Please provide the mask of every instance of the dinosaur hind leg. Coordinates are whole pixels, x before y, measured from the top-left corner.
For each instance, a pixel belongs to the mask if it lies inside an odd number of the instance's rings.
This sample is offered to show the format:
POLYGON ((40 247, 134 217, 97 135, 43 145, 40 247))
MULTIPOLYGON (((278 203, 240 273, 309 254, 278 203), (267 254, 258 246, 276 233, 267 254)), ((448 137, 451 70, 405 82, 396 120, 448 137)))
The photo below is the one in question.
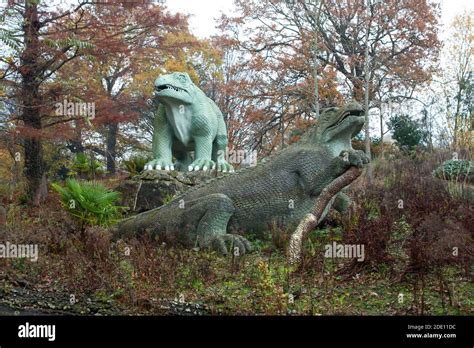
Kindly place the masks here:
POLYGON ((227 245, 231 245, 234 249, 238 248, 241 255, 251 250, 251 245, 244 237, 237 235, 227 233, 227 225, 235 210, 232 200, 227 196, 223 194, 212 194, 200 198, 193 203, 189 211, 185 215, 193 215, 197 214, 200 218, 197 225, 195 240, 195 246, 202 248, 210 248, 218 251, 225 255, 229 254, 227 245))

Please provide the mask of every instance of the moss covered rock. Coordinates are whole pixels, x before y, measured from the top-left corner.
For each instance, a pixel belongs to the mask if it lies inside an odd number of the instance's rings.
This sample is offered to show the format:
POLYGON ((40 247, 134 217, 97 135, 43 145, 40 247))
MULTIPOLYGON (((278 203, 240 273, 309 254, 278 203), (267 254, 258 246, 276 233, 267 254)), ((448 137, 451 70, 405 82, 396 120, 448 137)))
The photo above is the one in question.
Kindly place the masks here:
POLYGON ((200 171, 196 172, 183 172, 171 171, 171 172, 152 170, 148 170, 136 176, 129 180, 124 181, 115 189, 122 194, 121 205, 128 207, 130 215, 150 210, 158 207, 168 202, 176 195, 181 193, 194 186, 202 183, 215 177, 215 173, 205 172, 200 171))

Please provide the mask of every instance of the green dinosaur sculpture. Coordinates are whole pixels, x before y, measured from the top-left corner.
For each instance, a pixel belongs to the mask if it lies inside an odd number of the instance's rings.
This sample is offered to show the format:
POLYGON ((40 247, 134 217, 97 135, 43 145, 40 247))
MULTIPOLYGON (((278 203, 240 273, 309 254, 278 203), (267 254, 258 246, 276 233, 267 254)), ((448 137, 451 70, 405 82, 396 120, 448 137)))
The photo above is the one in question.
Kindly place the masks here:
MULTIPOLYGON (((233 174, 229 174, 213 179, 174 198, 170 203, 133 217, 120 224, 115 234, 115 238, 119 238, 149 234, 168 240, 176 240, 189 247, 210 248, 216 249, 225 254, 229 251, 225 242, 232 243, 243 254, 251 249, 249 242, 238 232, 258 234, 267 230, 274 224, 293 230, 300 221, 312 208, 315 200, 326 186, 352 166, 361 167, 370 160, 363 152, 352 149, 351 138, 359 132, 364 124, 363 110, 357 103, 351 103, 342 108, 329 108, 322 113, 317 125, 310 130, 300 141, 272 156, 268 160, 253 167, 242 169, 233 174)), ((348 197, 339 193, 326 208, 323 218, 333 203, 341 207, 347 206, 348 197)))
POLYGON ((225 159, 227 140, 226 126, 222 114, 216 104, 210 99, 193 83, 188 74, 184 73, 173 73, 161 76, 155 80, 155 96, 160 104, 155 112, 154 123, 153 143, 152 148, 154 159, 145 165, 145 170, 175 170, 203 170, 216 169, 223 172, 232 171, 232 167, 225 159), (195 160, 191 158, 190 151, 195 151, 195 160), (173 155, 178 160, 173 164, 173 155))

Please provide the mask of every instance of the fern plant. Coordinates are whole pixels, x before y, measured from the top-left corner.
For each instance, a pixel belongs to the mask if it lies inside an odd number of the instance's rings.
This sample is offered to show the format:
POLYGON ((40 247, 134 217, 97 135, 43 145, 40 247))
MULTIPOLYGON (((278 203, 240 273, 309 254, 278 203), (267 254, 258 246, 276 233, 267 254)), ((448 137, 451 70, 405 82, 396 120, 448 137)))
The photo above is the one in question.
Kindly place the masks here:
POLYGON ((75 157, 72 164, 71 169, 69 176, 79 175, 80 178, 86 178, 91 179, 97 174, 104 174, 105 172, 102 167, 101 163, 87 156, 83 153, 78 153, 75 157))
POLYGON ((126 207, 117 206, 116 203, 121 196, 118 192, 110 190, 96 182, 79 182, 73 179, 67 179, 64 187, 53 182, 52 187, 60 194, 62 206, 78 221, 82 233, 86 226, 98 226, 107 227, 118 221, 121 217, 121 213, 126 207))
POLYGON ((129 160, 124 160, 123 163, 127 171, 132 175, 136 175, 142 172, 143 171, 146 164, 147 163, 152 160, 152 158, 148 156, 141 156, 137 155, 139 156, 133 156, 128 159, 129 160))

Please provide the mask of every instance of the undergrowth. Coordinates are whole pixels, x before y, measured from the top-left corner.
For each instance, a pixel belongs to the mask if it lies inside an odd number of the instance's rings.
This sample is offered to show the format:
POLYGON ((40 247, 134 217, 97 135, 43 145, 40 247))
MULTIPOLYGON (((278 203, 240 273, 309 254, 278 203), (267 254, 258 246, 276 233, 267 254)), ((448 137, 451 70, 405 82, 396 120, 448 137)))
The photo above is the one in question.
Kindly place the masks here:
POLYGON ((473 307, 472 265, 473 253, 472 228, 474 224, 473 204, 463 195, 453 197, 444 181, 432 176, 432 171, 445 159, 434 156, 422 159, 402 157, 375 162, 373 181, 362 178, 353 185, 349 193, 358 204, 347 214, 332 213, 327 221, 317 230, 312 232, 304 245, 304 253, 300 267, 291 273, 285 255, 288 238, 277 231, 269 231, 265 240, 252 240, 256 251, 248 255, 227 258, 210 251, 195 251, 146 239, 111 242, 110 231, 103 227, 87 227, 81 236, 71 217, 61 208, 57 194, 52 193, 43 207, 26 207, 13 202, 8 206, 7 225, 0 237, 0 242, 38 244, 40 249, 39 261, 0 259, 0 293, 5 300, 17 287, 41 294, 54 292, 60 305, 70 311, 88 306, 90 300, 117 307, 122 314, 170 314, 170 302, 203 304, 206 314, 327 315, 404 315, 434 314, 470 315, 473 307), (325 257, 324 248, 333 242, 365 245, 365 259, 361 262, 350 259, 325 257), (73 304, 68 302, 72 294, 78 302, 73 304))

